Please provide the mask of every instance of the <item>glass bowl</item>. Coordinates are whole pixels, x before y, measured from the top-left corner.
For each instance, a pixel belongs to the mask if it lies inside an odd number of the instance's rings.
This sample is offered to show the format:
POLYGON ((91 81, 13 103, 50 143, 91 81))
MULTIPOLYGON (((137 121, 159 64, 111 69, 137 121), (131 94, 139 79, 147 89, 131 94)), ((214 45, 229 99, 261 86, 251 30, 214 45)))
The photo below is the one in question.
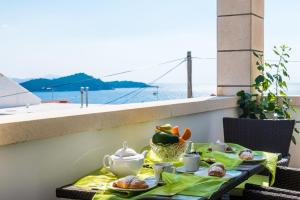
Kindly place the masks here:
POLYGON ((186 143, 178 143, 165 145, 161 144, 154 144, 151 140, 150 144, 151 150, 156 158, 160 161, 163 162, 174 162, 179 161, 181 155, 185 152, 186 148, 186 143))

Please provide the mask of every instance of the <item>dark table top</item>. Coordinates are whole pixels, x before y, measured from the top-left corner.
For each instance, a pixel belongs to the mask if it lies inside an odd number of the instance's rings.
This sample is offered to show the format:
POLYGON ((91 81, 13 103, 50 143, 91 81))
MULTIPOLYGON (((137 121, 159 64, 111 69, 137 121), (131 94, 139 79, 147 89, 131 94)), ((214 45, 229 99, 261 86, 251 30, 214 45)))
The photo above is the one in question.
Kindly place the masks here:
MULTIPOLYGON (((226 183, 221 186, 219 190, 212 195, 210 199, 214 200, 220 198, 225 194, 236 187, 237 186, 245 181, 252 176, 261 172, 265 169, 264 168, 261 164, 253 163, 255 164, 243 164, 239 166, 236 170, 238 170, 242 172, 240 176, 231 179, 226 183)), ((77 187, 71 184, 56 189, 56 196, 59 198, 73 199, 84 200, 92 200, 97 191, 95 190, 84 190, 77 187)), ((194 200, 198 200, 207 199, 202 197, 187 196, 179 195, 175 195, 171 197, 154 196, 150 198, 146 198, 148 199, 159 200, 170 199, 175 200, 173 199, 180 200, 178 199, 194 200)))

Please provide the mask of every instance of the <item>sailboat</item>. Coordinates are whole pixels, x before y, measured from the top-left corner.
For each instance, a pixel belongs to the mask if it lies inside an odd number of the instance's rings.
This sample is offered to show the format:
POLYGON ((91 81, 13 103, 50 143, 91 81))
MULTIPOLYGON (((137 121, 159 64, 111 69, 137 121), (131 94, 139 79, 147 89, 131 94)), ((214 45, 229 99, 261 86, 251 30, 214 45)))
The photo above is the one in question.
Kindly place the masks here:
POLYGON ((41 103, 41 99, 23 87, 13 80, 0 73, 0 108, 4 108, 17 107, 31 105, 37 105, 41 103))

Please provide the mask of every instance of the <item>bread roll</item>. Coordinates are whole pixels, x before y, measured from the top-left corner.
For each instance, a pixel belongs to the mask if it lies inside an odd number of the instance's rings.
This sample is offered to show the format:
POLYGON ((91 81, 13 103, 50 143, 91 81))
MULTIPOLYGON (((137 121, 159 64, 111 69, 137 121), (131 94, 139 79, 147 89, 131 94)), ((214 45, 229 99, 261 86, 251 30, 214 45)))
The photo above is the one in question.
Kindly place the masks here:
POLYGON ((224 177, 226 173, 225 166, 221 163, 213 163, 215 164, 211 165, 208 171, 208 175, 210 176, 223 177, 224 177))
POLYGON ((226 151, 224 152, 233 152, 234 151, 232 147, 230 146, 226 146, 224 150, 226 151))
POLYGON ((247 161, 252 160, 253 160, 254 156, 253 152, 250 150, 244 150, 240 152, 239 155, 240 159, 243 160, 247 161))

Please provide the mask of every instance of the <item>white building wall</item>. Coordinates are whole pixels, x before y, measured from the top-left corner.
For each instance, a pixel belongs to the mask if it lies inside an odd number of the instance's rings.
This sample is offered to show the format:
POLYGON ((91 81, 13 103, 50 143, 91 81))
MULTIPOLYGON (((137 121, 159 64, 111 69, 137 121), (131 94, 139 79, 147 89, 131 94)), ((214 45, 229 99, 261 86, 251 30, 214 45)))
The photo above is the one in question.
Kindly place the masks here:
POLYGON ((223 138, 222 129, 222 118, 225 116, 235 116, 235 109, 227 109, 207 112, 168 119, 135 124, 112 129, 94 130, 87 132, 72 134, 40 140, 35 140, 23 143, 3 146, 0 147, 0 200, 14 200, 18 199, 29 200, 56 200, 55 193, 56 188, 73 182, 77 179, 98 168, 101 166, 104 155, 114 153, 116 149, 120 148, 123 141, 127 141, 130 147, 139 150, 143 147, 149 144, 150 139, 154 133, 155 126, 159 124, 169 123, 180 126, 181 128, 190 127, 193 133, 192 137, 192 141, 197 142, 202 142, 215 141, 223 138))

